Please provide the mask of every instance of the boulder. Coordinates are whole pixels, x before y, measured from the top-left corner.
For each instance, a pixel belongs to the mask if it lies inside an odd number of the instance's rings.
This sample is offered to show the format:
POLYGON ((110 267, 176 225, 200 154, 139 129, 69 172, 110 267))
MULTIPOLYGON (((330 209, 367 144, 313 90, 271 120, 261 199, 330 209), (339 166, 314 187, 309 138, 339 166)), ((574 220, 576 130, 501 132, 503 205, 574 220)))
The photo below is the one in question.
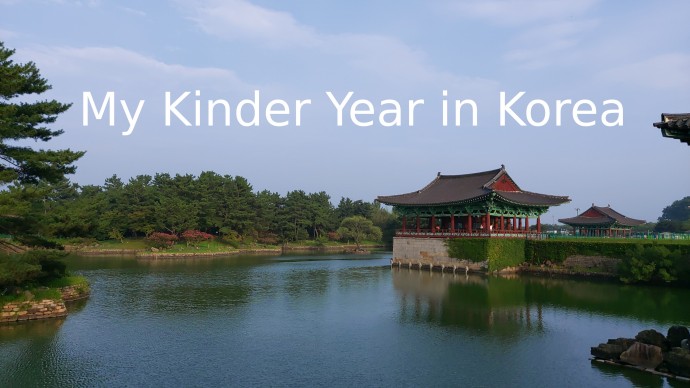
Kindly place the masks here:
POLYGON ((657 346, 663 350, 669 350, 668 342, 663 334, 653 329, 648 330, 644 330, 638 333, 635 338, 637 341, 644 344, 657 346))
POLYGON ((618 338, 614 339, 608 339, 607 343, 610 344, 620 345, 624 347, 623 351, 624 351, 631 347, 636 341, 635 339, 627 338, 618 338))
POLYGON ((686 377, 690 377, 690 350, 679 348, 673 348, 672 350, 665 354, 665 363, 669 371, 674 374, 686 377))
POLYGON ((671 348, 676 347, 681 347, 681 340, 690 338, 690 332, 687 327, 683 326, 671 326, 668 330, 667 339, 671 348))
POLYGON ((654 369, 664 361, 662 350, 659 346, 636 342, 628 349, 620 355, 620 360, 629 364, 649 369, 654 369))
POLYGON ((596 347, 591 347, 591 355, 596 358, 608 360, 619 360, 620 354, 627 350, 626 346, 619 344, 613 344, 609 343, 605 344, 601 343, 596 347))

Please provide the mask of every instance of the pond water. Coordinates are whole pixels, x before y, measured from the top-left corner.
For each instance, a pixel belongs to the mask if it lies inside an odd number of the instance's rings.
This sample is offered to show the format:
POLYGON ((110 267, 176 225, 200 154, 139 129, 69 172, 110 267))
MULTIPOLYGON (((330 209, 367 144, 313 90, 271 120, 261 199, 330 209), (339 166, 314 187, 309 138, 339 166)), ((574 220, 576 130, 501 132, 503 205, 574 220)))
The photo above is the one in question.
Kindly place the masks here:
POLYGON ((634 336, 638 331, 652 327, 664 333, 673 324, 690 325, 690 290, 619 285, 614 283, 529 277, 505 278, 443 274, 388 267, 390 253, 367 255, 317 255, 265 257, 254 256, 155 260, 124 257, 71 257, 69 268, 86 276, 93 286, 91 299, 70 306, 70 315, 64 319, 0 326, 0 386, 204 386, 524 386, 529 387, 598 386, 685 386, 679 382, 635 371, 590 362, 589 348, 609 338, 634 336))

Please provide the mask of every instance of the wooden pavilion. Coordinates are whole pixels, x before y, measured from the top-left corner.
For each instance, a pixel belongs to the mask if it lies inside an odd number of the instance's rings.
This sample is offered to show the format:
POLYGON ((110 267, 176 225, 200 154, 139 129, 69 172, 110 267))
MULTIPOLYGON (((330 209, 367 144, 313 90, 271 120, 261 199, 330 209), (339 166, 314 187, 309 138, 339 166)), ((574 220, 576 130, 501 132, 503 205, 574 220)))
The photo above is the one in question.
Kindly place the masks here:
POLYGON ((690 146, 690 113, 680 114, 669 114, 661 113, 661 122, 653 123, 653 125, 661 130, 661 134, 665 137, 677 139, 682 142, 686 143, 690 146))
POLYGON ((442 175, 438 173, 437 177, 422 189, 405 194, 378 197, 377 202, 395 207, 395 211, 402 215, 402 229, 396 232, 396 237, 437 237, 441 238, 462 237, 514 237, 535 236, 541 233, 541 224, 540 215, 546 212, 550 206, 554 206, 571 201, 567 196, 556 196, 536 193, 522 190, 509 175, 502 164, 501 169, 462 175, 442 175), (530 218, 536 218, 536 230, 530 230, 530 218))
POLYGON ((629 218, 612 209, 610 205, 606 207, 601 207, 593 205, 584 212, 576 217, 563 219, 559 219, 559 222, 573 227, 575 235, 593 237, 622 237, 629 236, 633 227, 644 223, 646 221, 629 218))

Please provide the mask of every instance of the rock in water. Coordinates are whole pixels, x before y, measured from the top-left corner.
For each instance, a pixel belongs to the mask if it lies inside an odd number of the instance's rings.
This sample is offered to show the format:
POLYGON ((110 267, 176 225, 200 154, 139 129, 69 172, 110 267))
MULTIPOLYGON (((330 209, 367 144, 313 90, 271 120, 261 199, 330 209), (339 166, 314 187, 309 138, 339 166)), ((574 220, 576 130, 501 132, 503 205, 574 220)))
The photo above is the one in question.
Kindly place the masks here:
POLYGON ((591 347, 591 355, 595 357, 600 359, 611 360, 619 360, 620 355, 628 348, 623 345, 619 344, 615 344, 609 343, 605 344, 601 343, 596 347, 591 347))
POLYGON ((669 348, 668 343, 664 335, 653 329, 645 330, 638 333, 635 338, 638 342, 649 345, 653 345, 659 347, 663 350, 668 350, 669 348))
POLYGON ((671 348, 676 347, 681 347, 681 340, 690 338, 690 332, 687 327, 683 326, 671 326, 668 330, 667 336, 667 340, 668 340, 671 348))
POLYGON ((666 354, 666 364, 669 370, 670 371, 675 374, 686 377, 690 377, 690 350, 679 348, 674 348, 666 354))
POLYGON ((618 338, 614 339, 608 339, 607 343, 610 344, 614 344, 623 346, 623 351, 624 351, 631 347, 636 341, 635 339, 627 338, 618 338))
POLYGON ((649 369, 655 369, 663 360, 662 349, 658 346, 646 344, 640 342, 636 342, 627 350, 620 355, 620 360, 629 364, 649 369))

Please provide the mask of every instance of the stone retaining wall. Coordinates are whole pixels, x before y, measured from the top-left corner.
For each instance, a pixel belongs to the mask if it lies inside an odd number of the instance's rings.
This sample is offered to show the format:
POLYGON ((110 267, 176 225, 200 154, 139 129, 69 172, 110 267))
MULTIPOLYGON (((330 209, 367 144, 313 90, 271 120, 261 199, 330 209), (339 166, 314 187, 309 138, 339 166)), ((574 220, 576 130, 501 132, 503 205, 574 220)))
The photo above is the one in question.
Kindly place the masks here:
POLYGON ((90 294, 90 287, 83 285, 69 286, 60 288, 60 290, 62 300, 58 300, 44 299, 39 301, 35 300, 12 302, 3 305, 0 311, 0 323, 8 323, 42 319, 62 317, 68 316, 65 302, 70 302, 88 298, 90 294))
POLYGON ((68 302, 74 301, 82 299, 88 298, 90 294, 90 290, 88 286, 67 286, 60 289, 63 301, 68 302))
POLYGON ((12 302, 4 305, 0 314, 0 323, 13 322, 52 318, 67 316, 67 311, 63 301, 58 301, 47 299, 39 301, 34 301, 12 302))
POLYGON ((395 237, 393 244, 393 257, 390 264, 394 266, 423 269, 424 268, 452 271, 455 269, 464 271, 467 266, 467 270, 476 271, 483 270, 484 263, 478 263, 449 257, 445 243, 446 239, 434 238, 417 238, 395 237))
MULTIPOLYGON (((449 271, 464 271, 467 267, 468 271, 486 271, 486 262, 473 262, 449 257, 446 245, 446 239, 438 238, 421 238, 395 237, 393 245, 393 256, 390 264, 397 267, 449 271)), ((617 269, 620 259, 600 256, 593 256, 575 255, 567 258, 563 263, 556 265, 549 263, 539 266, 522 265, 521 267, 502 269, 500 273, 521 272, 527 272, 572 275, 601 276, 609 277, 617 275, 617 269)))
POLYGON ((590 270, 598 270, 602 272, 613 274, 617 274, 617 267, 621 260, 614 258, 599 256, 590 256, 575 255, 566 258, 563 263, 563 267, 573 270, 581 270, 585 269, 590 270))

